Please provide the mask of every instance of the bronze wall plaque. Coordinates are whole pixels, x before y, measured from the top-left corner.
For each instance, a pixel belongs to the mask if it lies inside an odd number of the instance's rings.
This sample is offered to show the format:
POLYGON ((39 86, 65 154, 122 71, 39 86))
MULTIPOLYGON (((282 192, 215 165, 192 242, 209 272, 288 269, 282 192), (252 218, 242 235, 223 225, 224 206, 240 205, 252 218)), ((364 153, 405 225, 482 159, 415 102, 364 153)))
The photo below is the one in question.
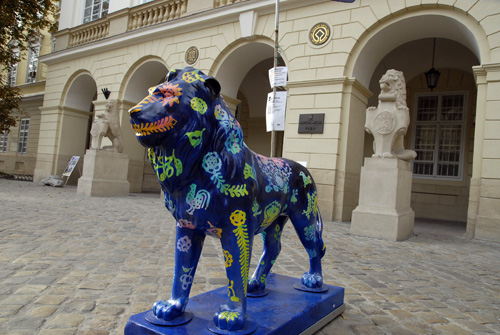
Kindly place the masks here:
POLYGON ((309 36, 311 43, 318 46, 321 45, 325 44, 327 42, 331 35, 331 30, 328 24, 324 23, 319 23, 315 25, 314 25, 310 31, 309 36))
POLYGON ((305 134, 307 133, 312 134, 318 133, 316 134, 322 134, 324 127, 324 119, 325 113, 319 114, 299 114, 299 121, 298 134, 305 134))
POLYGON ((199 55, 199 51, 197 47, 193 46, 189 48, 188 48, 185 54, 185 60, 188 65, 192 65, 195 64, 198 59, 199 55))

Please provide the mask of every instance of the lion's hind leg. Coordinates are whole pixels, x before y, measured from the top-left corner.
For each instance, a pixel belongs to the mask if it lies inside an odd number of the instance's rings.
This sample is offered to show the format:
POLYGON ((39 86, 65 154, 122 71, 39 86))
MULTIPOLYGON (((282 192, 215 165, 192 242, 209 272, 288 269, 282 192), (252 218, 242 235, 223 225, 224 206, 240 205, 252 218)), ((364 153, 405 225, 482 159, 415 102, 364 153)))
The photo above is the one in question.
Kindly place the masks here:
POLYGON ((325 253, 326 248, 322 239, 322 224, 321 217, 318 210, 317 215, 311 215, 309 219, 304 213, 296 213, 291 216, 291 220, 302 244, 308 253, 310 264, 310 268, 302 277, 302 284, 307 287, 312 288, 320 288, 323 283, 321 260, 325 253))
POLYGON ((261 233, 264 244, 263 252, 256 269, 248 285, 248 292, 252 293, 261 291, 265 289, 267 276, 269 273, 281 250, 281 235, 284 226, 288 220, 288 216, 279 216, 274 222, 261 233))

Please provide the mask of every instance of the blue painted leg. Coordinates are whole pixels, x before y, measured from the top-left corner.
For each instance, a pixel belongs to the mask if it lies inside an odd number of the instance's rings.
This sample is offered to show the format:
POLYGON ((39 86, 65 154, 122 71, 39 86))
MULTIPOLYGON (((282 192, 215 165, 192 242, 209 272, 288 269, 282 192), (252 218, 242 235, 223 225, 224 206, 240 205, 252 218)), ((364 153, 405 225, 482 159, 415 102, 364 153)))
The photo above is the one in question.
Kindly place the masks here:
POLYGON ((301 242, 309 255, 310 265, 310 269, 302 277, 302 284, 307 287, 312 288, 320 288, 323 283, 321 260, 325 252, 325 247, 321 236, 322 234, 322 226, 321 217, 318 210, 317 217, 315 216, 308 219, 304 216, 298 215, 291 218, 293 224, 301 242))
POLYGON ((266 279, 281 250, 281 235, 283 228, 289 218, 285 216, 280 216, 263 232, 261 233, 264 244, 263 252, 259 261, 259 263, 248 285, 248 292, 251 293, 258 292, 264 290, 266 286, 266 279))
POLYGON ((253 238, 253 234, 248 228, 246 222, 247 214, 239 209, 230 214, 230 220, 232 224, 231 229, 226 229, 222 232, 221 243, 224 253, 226 262, 225 262, 228 281, 228 294, 229 298, 227 303, 220 306, 219 310, 214 316, 213 320, 215 325, 222 330, 229 330, 233 331, 243 329, 246 323, 247 319, 246 313, 247 309, 247 302, 246 298, 248 277, 253 238))

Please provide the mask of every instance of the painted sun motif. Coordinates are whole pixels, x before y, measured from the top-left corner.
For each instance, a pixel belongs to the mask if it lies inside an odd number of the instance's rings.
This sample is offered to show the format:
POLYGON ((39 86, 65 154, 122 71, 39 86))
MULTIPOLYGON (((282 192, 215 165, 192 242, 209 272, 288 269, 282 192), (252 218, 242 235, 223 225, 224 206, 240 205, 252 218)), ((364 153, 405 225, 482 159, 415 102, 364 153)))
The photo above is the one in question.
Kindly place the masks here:
POLYGON ((171 83, 167 83, 159 86, 155 88, 150 89, 150 94, 154 94, 155 91, 159 91, 163 97, 159 97, 160 102, 165 106, 168 104, 171 108, 172 107, 174 103, 180 103, 179 98, 182 94, 182 88, 179 87, 179 84, 173 85, 171 83))

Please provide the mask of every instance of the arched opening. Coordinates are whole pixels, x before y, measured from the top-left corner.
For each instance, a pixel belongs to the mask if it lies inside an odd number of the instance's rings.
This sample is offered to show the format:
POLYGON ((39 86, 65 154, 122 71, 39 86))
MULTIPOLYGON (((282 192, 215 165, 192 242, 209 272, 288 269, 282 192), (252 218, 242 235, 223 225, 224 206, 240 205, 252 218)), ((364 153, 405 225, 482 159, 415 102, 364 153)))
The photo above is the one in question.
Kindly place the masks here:
POLYGON ((140 60, 132 67, 125 77, 120 91, 123 92, 122 99, 122 128, 124 144, 124 151, 129 155, 129 166, 128 177, 131 192, 160 192, 160 187, 155 173, 146 157, 146 149, 139 144, 131 127, 128 114, 128 110, 142 100, 148 94, 147 89, 164 81, 168 71, 167 67, 161 59, 149 57, 148 58, 140 60))
MULTIPOLYGON (((411 121, 405 140, 405 147, 415 149, 419 155, 413 164, 412 205, 417 218, 425 221, 440 222, 451 220, 463 228, 464 234, 468 206, 469 184, 472 173, 472 159, 476 97, 476 89, 472 67, 479 64, 483 54, 481 36, 470 23, 470 18, 466 17, 460 18, 460 13, 453 11, 438 11, 430 9, 427 14, 415 16, 410 13, 386 22, 369 32, 353 50, 354 57, 348 62, 347 71, 374 94, 368 101, 367 106, 377 106, 380 89, 378 81, 388 69, 395 69, 403 72, 406 80, 407 98, 411 121), (442 72, 437 86, 432 93, 427 87, 424 74, 431 68, 433 38, 436 38, 435 68, 442 72), (435 101, 438 115, 436 121, 430 117, 425 122, 420 115, 423 111, 419 107, 425 99, 435 101), (444 113, 453 108, 460 114, 457 120, 445 120, 444 113), (454 100, 456 105, 446 107, 442 102, 454 100), (424 141, 428 146, 432 141, 432 147, 423 151, 424 141), (424 170, 421 165, 432 166, 424 170)), ((350 138, 357 137, 364 138, 363 157, 369 157, 373 152, 373 136, 361 132, 358 126, 355 134, 349 134, 350 138)), ((365 115, 365 111, 358 110, 354 112, 365 115)))
POLYGON ((64 116, 62 120, 59 145, 59 152, 57 166, 59 170, 65 168, 72 156, 80 156, 80 160, 77 167, 73 172, 68 181, 68 184, 76 185, 83 165, 83 158, 86 150, 89 146, 90 136, 90 128, 92 121, 94 109, 93 101, 97 98, 97 86, 92 76, 88 72, 83 72, 76 75, 68 86, 64 100, 63 107, 64 116))
MULTIPOLYGON (((418 155, 412 165, 413 174, 412 193, 412 208, 419 223, 439 222, 449 227, 451 222, 455 223, 453 228, 460 228, 464 234, 467 217, 469 185, 472 172, 473 142, 476 90, 472 67, 480 62, 471 51, 461 44, 451 40, 440 38, 436 40, 435 66, 441 73, 438 85, 432 92, 427 86, 424 73, 431 67, 433 43, 433 39, 427 38, 413 41, 404 44, 388 53, 377 66, 370 82, 370 89, 374 94, 369 101, 368 106, 377 106, 378 94, 380 90, 378 82, 381 77, 388 69, 393 68, 403 72, 406 79, 407 101, 410 112, 410 125, 405 140, 405 147, 415 150, 418 155), (430 106, 429 102, 433 106, 432 111, 423 109, 423 105, 430 106)), ((365 135, 364 157, 371 157, 373 140, 370 135, 365 135)))
MULTIPOLYGON (((215 75, 222 87, 221 93, 243 127, 244 139, 249 148, 258 153, 269 156, 271 147, 271 133, 266 131, 266 123, 265 118, 267 94, 272 91, 269 81, 268 72, 273 66, 273 56, 274 52, 271 41, 265 40, 257 42, 248 42, 240 43, 221 54, 223 59, 218 62, 221 66, 215 71, 215 75)), ((277 132, 276 150, 277 156, 281 155, 283 144, 283 132, 277 132)), ((285 65, 283 59, 279 58, 278 62, 281 67, 285 65)))

